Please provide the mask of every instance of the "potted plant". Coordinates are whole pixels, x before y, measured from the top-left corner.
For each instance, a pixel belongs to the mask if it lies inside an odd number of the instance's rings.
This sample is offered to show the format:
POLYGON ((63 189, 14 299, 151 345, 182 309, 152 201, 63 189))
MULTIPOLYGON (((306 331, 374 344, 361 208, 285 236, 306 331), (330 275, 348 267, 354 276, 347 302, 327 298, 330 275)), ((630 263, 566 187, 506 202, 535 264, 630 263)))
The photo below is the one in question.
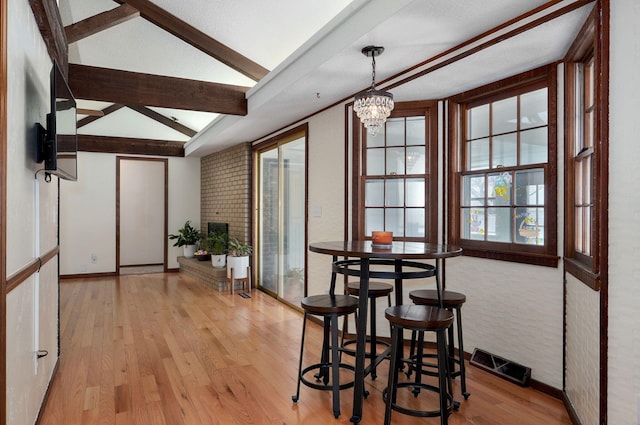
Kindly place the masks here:
POLYGON ((191 221, 187 220, 184 226, 178 230, 178 234, 170 234, 169 239, 177 241, 172 246, 183 247, 183 252, 185 257, 189 258, 193 257, 196 249, 196 245, 200 238, 200 232, 195 228, 191 225, 191 221))
POLYGON ((233 269, 233 279, 242 279, 247 278, 249 263, 249 256, 252 252, 252 246, 242 242, 235 237, 230 237, 228 243, 227 272, 227 277, 231 279, 231 272, 233 269))
POLYGON ((211 254, 211 258, 212 266, 216 268, 223 268, 226 263, 226 256, 228 237, 227 232, 213 231, 202 241, 204 242, 200 245, 211 254))

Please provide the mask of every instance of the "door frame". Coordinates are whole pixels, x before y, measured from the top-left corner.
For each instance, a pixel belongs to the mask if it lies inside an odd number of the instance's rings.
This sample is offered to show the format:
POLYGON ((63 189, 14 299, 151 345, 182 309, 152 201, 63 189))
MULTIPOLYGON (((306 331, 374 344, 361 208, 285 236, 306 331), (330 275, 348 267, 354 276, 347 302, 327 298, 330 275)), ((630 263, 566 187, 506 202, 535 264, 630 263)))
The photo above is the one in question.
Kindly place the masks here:
MULTIPOLYGON (((163 208, 164 220, 163 219, 164 235, 168 234, 168 158, 153 158, 130 156, 116 156, 116 236, 115 273, 118 277, 120 274, 120 198, 121 177, 120 172, 121 161, 125 160, 142 161, 149 161, 162 162, 164 165, 164 204, 163 208)), ((163 272, 168 272, 168 240, 165 236, 163 251, 163 272)))
MULTIPOLYGON (((307 122, 276 136, 263 141, 253 146, 253 183, 256 190, 253 191, 252 204, 252 209, 255 213, 252 221, 253 233, 255 236, 255 271, 259 270, 260 266, 259 259, 260 234, 258 209, 260 206, 259 202, 260 180, 260 167, 259 158, 260 154, 264 152, 280 146, 296 139, 303 137, 305 141, 305 180, 304 221, 305 225, 304 236, 304 246, 308 247, 309 195, 309 128, 307 122)), ((280 297, 277 291, 275 293, 266 289, 261 285, 259 276, 255 281, 257 286, 263 291, 284 303, 290 305, 297 309, 301 308, 297 305, 293 305, 284 299, 280 297)), ((305 249, 304 258, 304 272, 303 279, 304 283, 303 296, 307 296, 308 286, 308 251, 305 249)))

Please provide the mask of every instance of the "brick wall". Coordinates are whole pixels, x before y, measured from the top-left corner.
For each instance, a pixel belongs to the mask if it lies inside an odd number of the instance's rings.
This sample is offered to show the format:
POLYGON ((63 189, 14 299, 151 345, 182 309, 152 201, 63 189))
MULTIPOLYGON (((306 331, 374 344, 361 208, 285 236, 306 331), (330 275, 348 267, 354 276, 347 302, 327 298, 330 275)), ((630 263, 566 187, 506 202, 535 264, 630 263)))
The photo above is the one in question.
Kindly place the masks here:
POLYGON ((221 222, 229 224, 229 234, 245 242, 251 242, 250 208, 251 204, 251 143, 243 143, 201 158, 201 221, 204 231, 208 222, 221 222))

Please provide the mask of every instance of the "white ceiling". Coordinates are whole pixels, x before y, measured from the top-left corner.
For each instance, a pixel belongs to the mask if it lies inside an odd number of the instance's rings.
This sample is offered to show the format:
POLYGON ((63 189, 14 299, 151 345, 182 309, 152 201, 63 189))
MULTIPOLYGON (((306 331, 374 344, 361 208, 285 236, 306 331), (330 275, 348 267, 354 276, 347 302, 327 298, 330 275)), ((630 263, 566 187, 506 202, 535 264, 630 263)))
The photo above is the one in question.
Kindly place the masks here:
MULTIPOLYGON (((385 46, 385 53, 376 59, 376 82, 384 81, 548 2, 544 0, 354 0, 241 0, 152 0, 158 6, 271 71, 258 84, 140 17, 134 19, 70 45, 69 62, 116 69, 253 87, 247 92, 248 114, 243 117, 159 108, 151 108, 199 132, 192 139, 131 110, 124 108, 80 128, 78 133, 188 141, 185 148, 188 155, 203 156, 237 143, 255 140, 365 89, 371 82, 371 60, 360 53, 362 47, 373 44, 385 46)), ((590 4, 511 38, 391 90, 396 101, 440 98, 561 59, 592 8, 590 4)), ((112 0, 59 0, 64 26, 120 5, 112 0)), ((532 16, 530 21, 578 1, 563 0, 532 16)), ((102 109, 110 104, 78 100, 79 108, 102 109)), ((378 87, 382 88, 436 63, 431 62, 378 87)), ((502 31, 507 32, 526 23, 521 20, 502 31)))

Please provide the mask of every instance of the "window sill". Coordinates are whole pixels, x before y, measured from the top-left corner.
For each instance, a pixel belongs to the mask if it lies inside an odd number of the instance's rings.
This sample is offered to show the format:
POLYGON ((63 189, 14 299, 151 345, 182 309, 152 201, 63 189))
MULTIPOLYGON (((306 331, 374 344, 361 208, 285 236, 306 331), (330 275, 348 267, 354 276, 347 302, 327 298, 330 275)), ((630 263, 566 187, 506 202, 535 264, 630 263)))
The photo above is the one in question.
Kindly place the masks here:
POLYGON ((581 263, 574 259, 564 257, 564 268, 565 272, 570 274, 593 290, 596 291, 600 291, 601 287, 601 278, 600 274, 596 274, 589 268, 585 264, 581 263))
POLYGON ((468 256, 505 261, 556 268, 558 267, 559 257, 554 255, 508 251, 488 250, 481 250, 474 248, 467 248, 462 245, 463 251, 463 255, 468 256))

